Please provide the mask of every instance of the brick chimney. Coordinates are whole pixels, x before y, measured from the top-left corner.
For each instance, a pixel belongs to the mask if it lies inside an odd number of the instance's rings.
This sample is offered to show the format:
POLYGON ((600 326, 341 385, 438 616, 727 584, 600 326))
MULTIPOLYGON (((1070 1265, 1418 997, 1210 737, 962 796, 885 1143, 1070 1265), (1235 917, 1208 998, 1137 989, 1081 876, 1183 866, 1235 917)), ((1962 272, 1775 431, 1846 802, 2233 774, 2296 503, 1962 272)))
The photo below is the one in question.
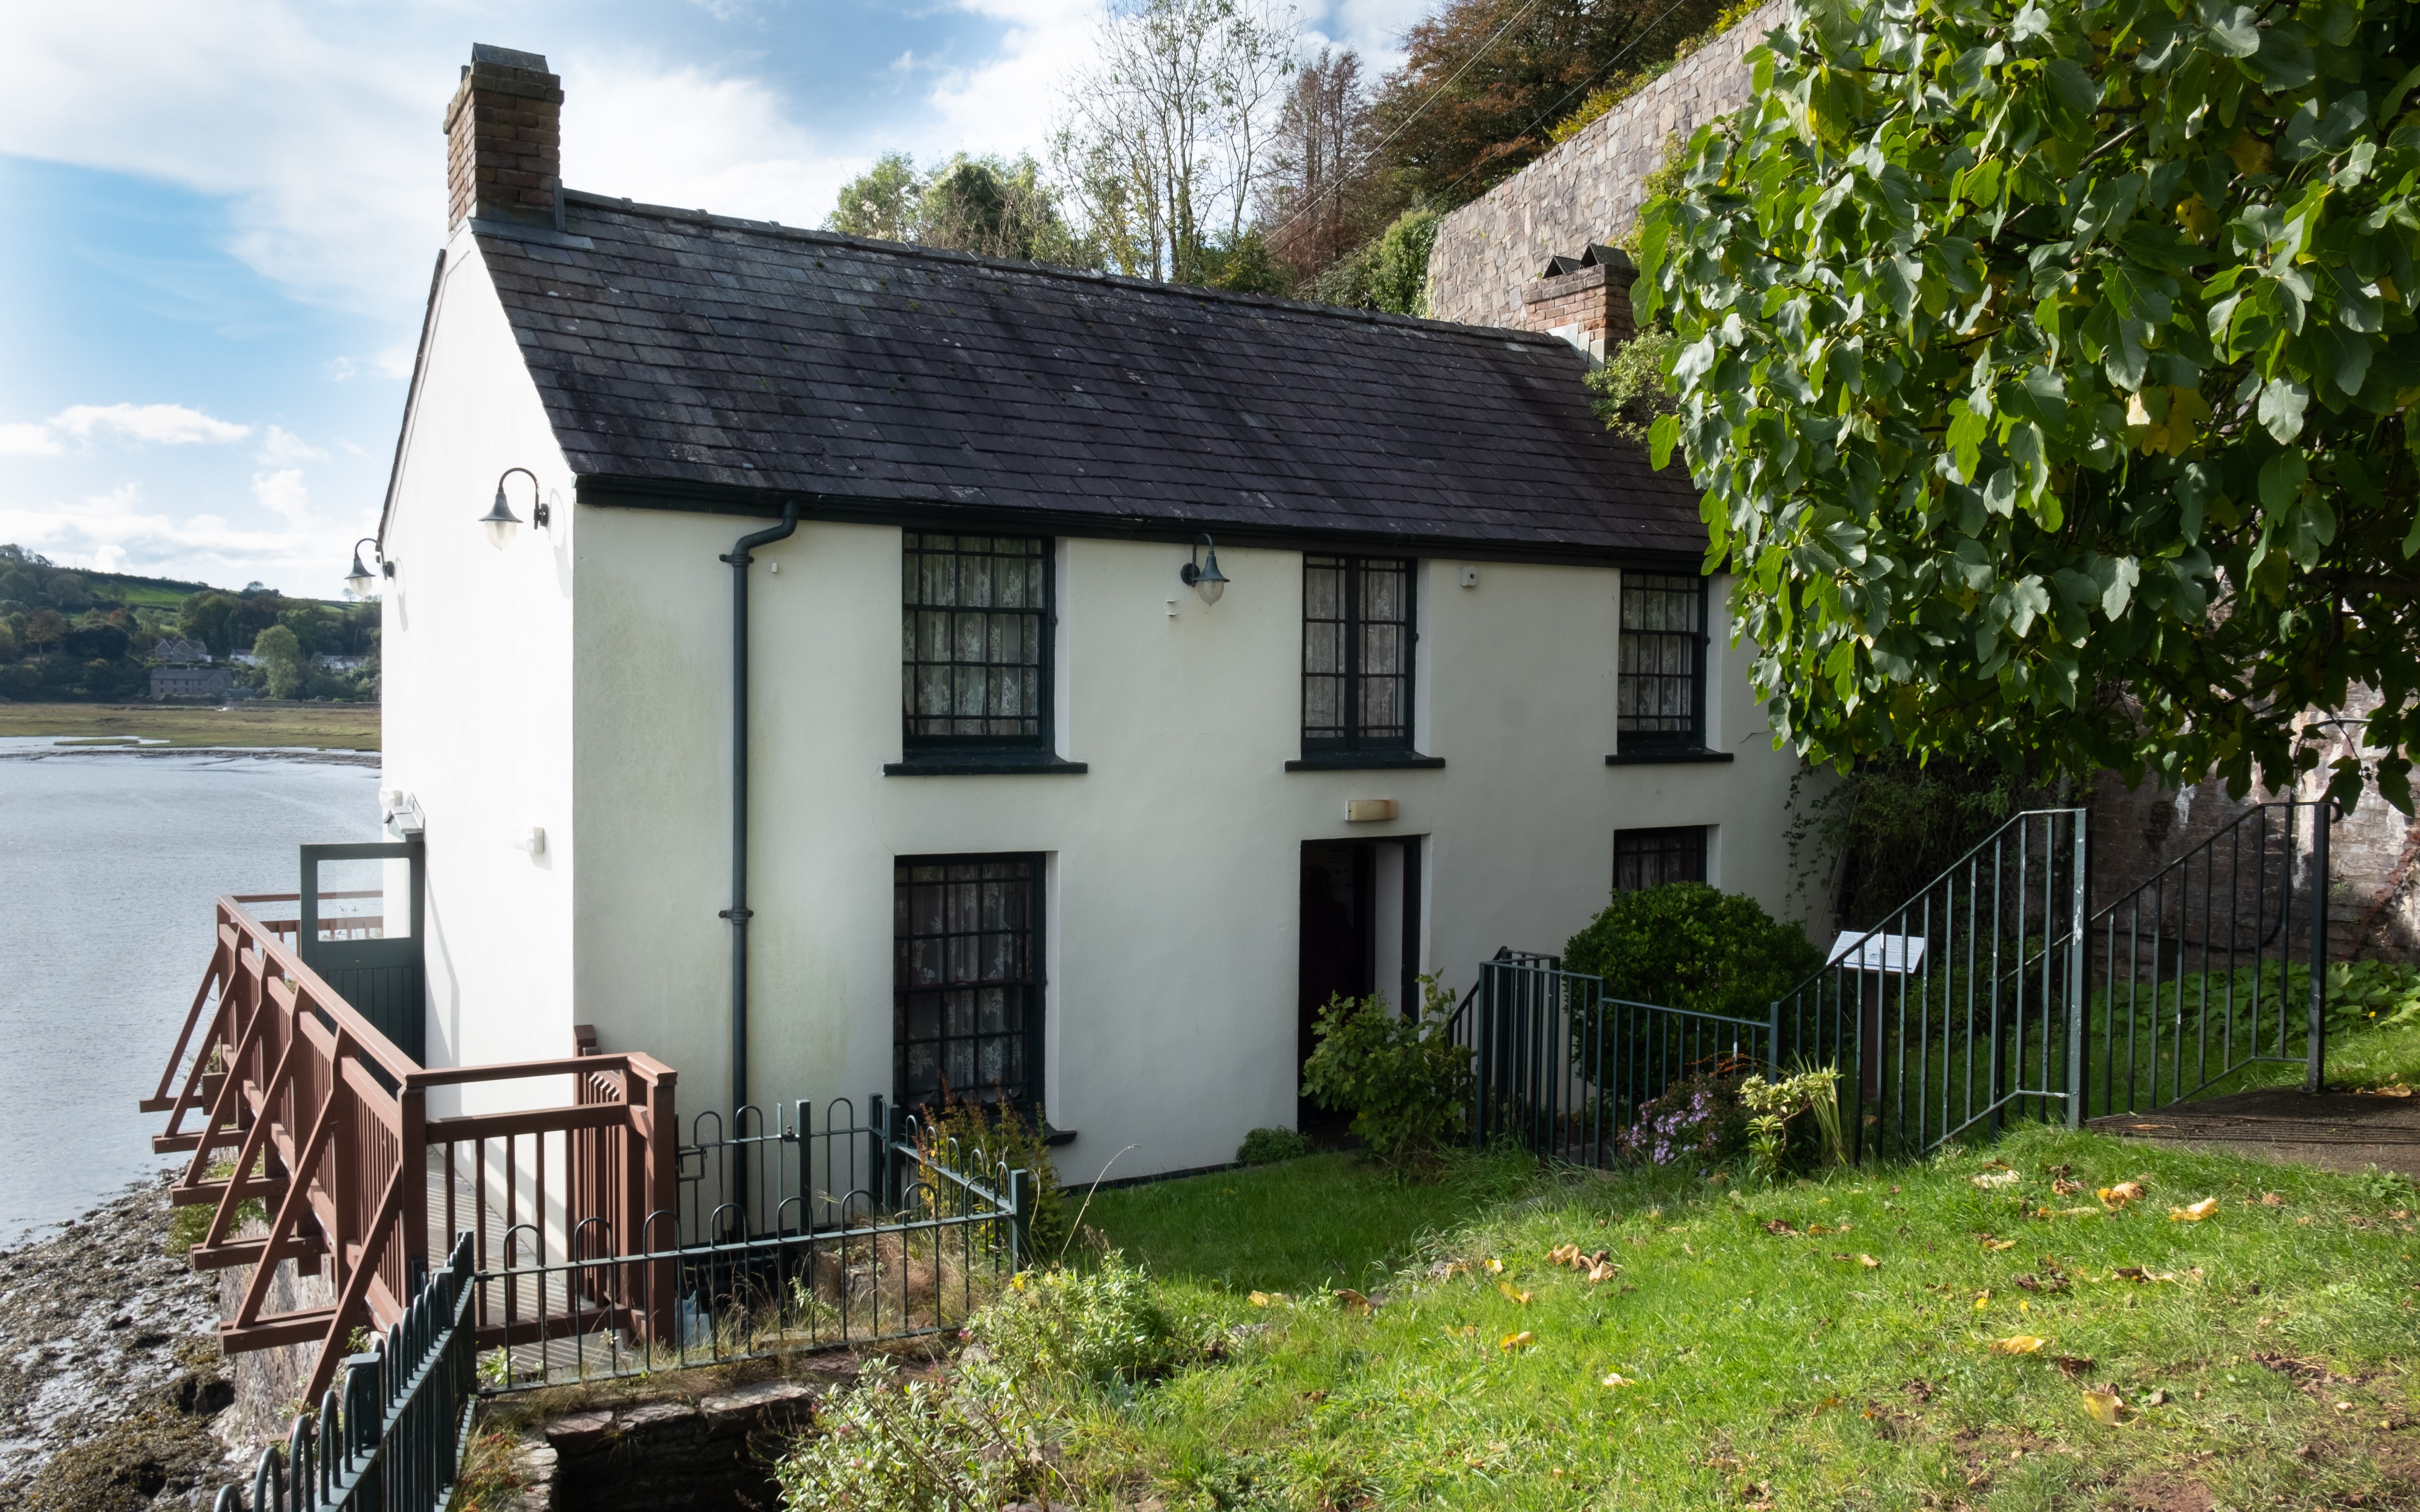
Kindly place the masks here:
POLYGON ((1611 246, 1590 245, 1579 257, 1556 256, 1525 297, 1525 329, 1559 335, 1588 355, 1592 363, 1602 363, 1611 351, 1636 334, 1630 293, 1637 270, 1626 254, 1611 246))
POLYGON ((543 55, 476 43, 444 118, 448 146, 449 230, 469 219, 506 221, 542 226, 560 226, 560 108, 564 97, 558 77, 548 70, 543 55))

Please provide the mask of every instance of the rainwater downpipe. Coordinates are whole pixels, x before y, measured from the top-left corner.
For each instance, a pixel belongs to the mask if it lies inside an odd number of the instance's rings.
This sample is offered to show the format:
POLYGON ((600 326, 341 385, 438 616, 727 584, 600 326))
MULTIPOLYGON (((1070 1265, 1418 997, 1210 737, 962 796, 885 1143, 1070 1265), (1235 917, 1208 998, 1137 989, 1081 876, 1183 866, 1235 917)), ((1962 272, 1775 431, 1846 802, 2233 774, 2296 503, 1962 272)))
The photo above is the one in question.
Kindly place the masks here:
POLYGON ((788 538, 797 529, 799 504, 794 500, 785 502, 781 524, 739 538, 731 552, 719 558, 734 570, 732 681, 733 736, 732 771, 731 906, 719 916, 731 923, 730 1075, 732 1196, 737 1202, 738 1227, 749 1230, 747 1145, 740 1143, 742 1111, 748 1104, 748 923, 752 916, 748 904, 749 702, 749 571, 752 550, 788 538))

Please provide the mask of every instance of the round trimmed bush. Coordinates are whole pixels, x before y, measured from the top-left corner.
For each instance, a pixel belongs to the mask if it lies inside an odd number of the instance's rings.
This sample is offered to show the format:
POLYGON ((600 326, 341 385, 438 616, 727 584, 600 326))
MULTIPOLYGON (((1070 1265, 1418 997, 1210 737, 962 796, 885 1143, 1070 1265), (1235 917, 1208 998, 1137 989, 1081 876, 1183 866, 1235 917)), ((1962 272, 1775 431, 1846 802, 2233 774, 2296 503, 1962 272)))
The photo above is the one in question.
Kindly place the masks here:
POLYGON ((1760 1019, 1769 1005, 1822 964, 1822 954, 1796 922, 1773 919, 1754 899, 1683 881, 1620 895, 1564 947, 1565 970, 1603 978, 1606 995, 1667 1007, 1760 1019))

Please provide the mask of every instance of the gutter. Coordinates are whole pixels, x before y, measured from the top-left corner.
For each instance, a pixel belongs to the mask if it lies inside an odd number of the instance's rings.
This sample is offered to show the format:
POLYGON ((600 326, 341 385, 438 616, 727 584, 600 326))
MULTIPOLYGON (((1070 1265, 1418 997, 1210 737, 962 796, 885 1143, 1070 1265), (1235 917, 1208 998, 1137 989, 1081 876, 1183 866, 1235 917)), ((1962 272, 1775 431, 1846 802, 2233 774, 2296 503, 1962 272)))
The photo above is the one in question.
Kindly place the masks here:
MULTIPOLYGON (((734 570, 732 683, 733 695, 731 905, 719 916, 731 923, 730 1077, 731 1137, 736 1142, 746 1134, 740 1123, 748 1102, 748 971, 747 927, 752 915, 748 906, 749 703, 749 571, 752 549, 787 539, 797 529, 799 512, 796 499, 785 501, 782 523, 740 538, 721 560, 734 570)), ((748 1222, 746 1147, 734 1142, 732 1175, 740 1223, 748 1222)))

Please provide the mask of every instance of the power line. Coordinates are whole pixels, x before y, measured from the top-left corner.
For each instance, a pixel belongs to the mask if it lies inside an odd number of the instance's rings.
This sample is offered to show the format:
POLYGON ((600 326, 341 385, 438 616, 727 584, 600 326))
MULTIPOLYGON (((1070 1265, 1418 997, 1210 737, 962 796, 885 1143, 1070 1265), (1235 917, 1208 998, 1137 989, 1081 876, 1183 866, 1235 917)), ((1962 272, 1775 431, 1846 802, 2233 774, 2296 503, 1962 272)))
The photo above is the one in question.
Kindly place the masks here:
MULTIPOLYGON (((1528 0, 1527 4, 1486 39, 1454 73, 1379 143, 1369 149, 1351 167, 1334 176, 1336 193, 1341 193, 1342 184, 1382 151, 1415 122, 1512 27, 1537 7, 1541 0, 1528 0)), ((1315 197, 1311 205, 1304 206, 1272 230, 1263 233, 1265 239, 1274 239, 1316 206, 1315 197)))

